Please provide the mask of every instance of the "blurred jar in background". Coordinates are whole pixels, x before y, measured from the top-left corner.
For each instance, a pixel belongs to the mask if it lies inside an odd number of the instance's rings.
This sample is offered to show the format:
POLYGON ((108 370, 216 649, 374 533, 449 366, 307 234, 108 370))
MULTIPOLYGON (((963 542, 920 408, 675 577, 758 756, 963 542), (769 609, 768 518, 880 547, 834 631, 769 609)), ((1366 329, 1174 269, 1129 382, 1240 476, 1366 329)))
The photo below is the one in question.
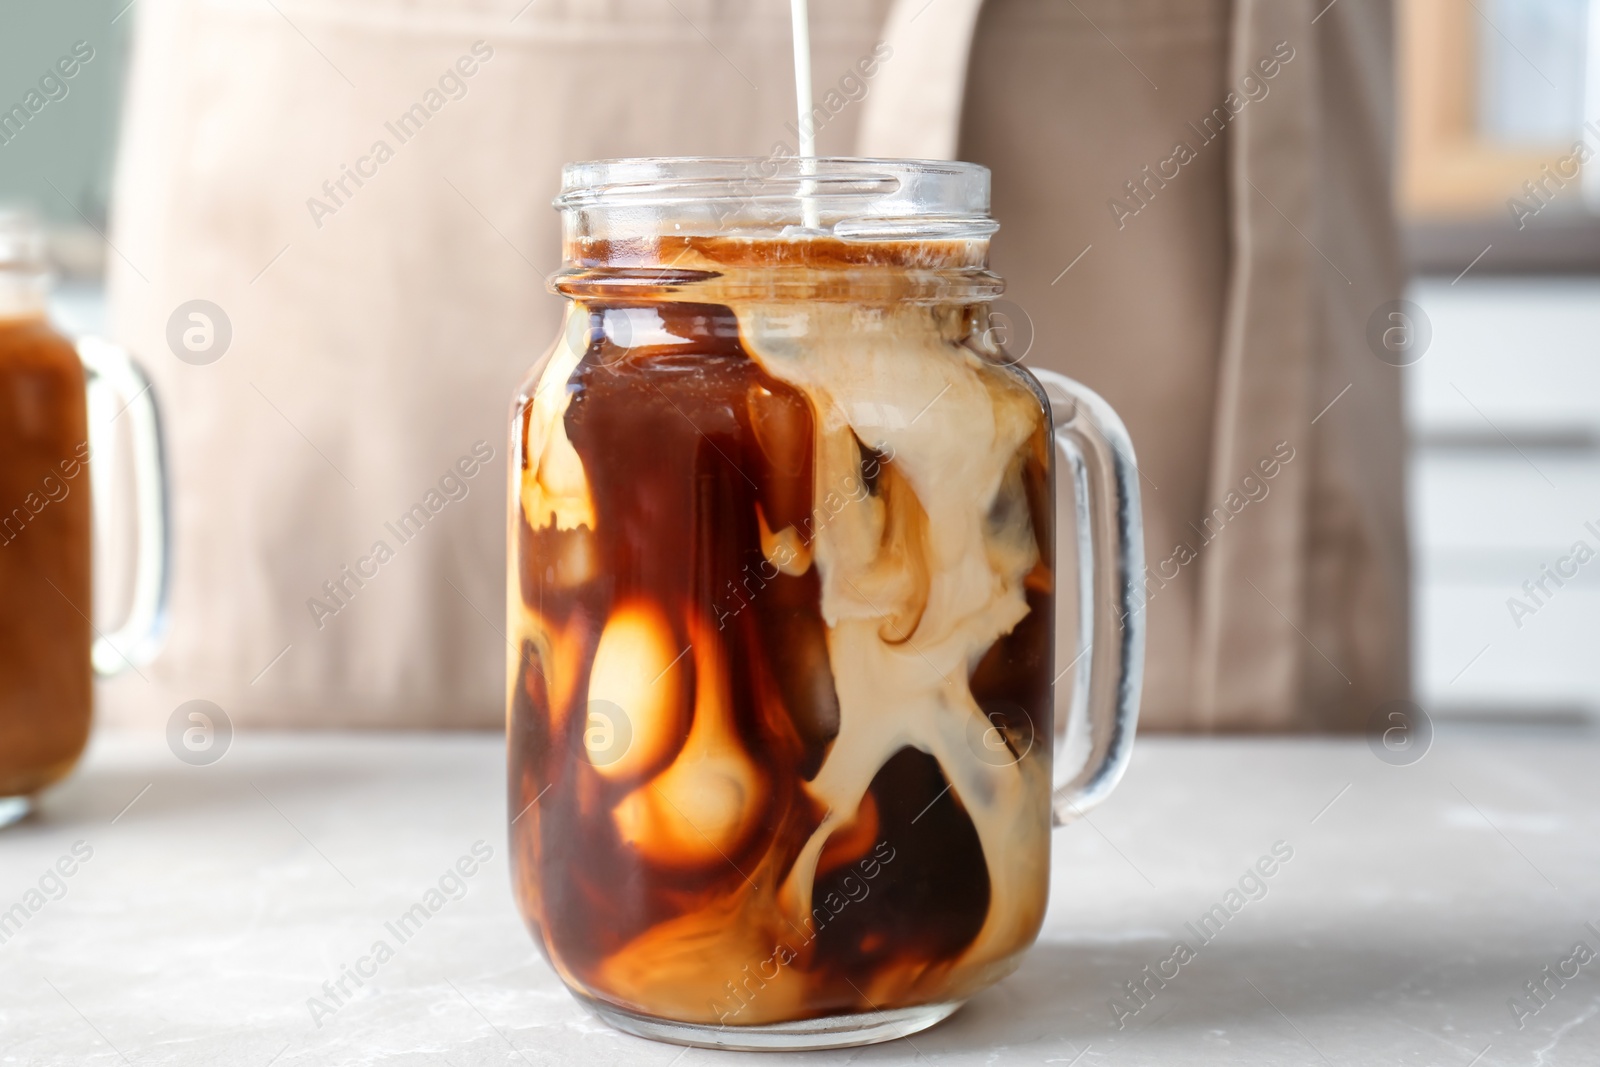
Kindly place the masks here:
POLYGON ((40 262, 40 234, 19 215, 0 220, 0 754, 0 821, 10 821, 27 810, 25 798, 68 774, 87 742, 92 704, 90 597, 90 510, 85 372, 72 343, 54 330, 46 319, 47 278, 40 262))
POLYGON ((50 277, 44 261, 42 231, 26 214, 0 212, 0 826, 26 815, 34 795, 68 775, 83 752, 91 723, 94 672, 110 675, 138 662, 159 631, 165 563, 164 511, 155 410, 147 383, 124 353, 101 341, 86 341, 81 347, 55 330, 46 317, 50 277), (141 468, 140 563, 133 610, 124 629, 95 639, 91 581, 94 518, 89 468, 91 454, 90 397, 108 406, 108 428, 126 412, 135 437, 134 462, 141 468))

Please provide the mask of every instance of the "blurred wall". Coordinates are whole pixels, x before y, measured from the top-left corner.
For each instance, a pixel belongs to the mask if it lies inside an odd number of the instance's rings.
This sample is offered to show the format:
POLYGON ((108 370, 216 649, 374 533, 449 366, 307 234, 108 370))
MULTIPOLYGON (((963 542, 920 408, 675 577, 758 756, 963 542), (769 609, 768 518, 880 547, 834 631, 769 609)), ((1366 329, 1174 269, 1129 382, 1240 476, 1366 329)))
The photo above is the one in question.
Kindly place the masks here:
POLYGON ((18 107, 39 106, 24 124, 15 118, 0 128, 0 202, 28 204, 54 226, 73 229, 89 224, 105 229, 131 10, 124 10, 129 0, 0 0, 0 114, 18 107), (70 78, 62 78, 56 65, 80 42, 79 55, 93 53, 70 78))

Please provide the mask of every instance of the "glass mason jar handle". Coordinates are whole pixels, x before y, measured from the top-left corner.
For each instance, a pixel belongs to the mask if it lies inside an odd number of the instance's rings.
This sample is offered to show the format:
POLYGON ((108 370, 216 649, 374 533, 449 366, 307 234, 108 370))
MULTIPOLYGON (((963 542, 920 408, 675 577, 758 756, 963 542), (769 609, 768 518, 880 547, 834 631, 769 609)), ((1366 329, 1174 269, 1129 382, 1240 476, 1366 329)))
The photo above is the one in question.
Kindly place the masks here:
POLYGON ((105 678, 149 662, 159 650, 167 628, 170 563, 168 489, 159 412, 150 381, 124 349, 98 338, 83 338, 76 347, 85 369, 89 409, 89 441, 93 507, 96 531, 108 533, 111 493, 112 458, 116 455, 116 424, 124 415, 129 420, 135 485, 135 529, 137 542, 131 598, 127 616, 118 629, 107 634, 97 629, 91 657, 95 673, 105 678))
POLYGON ((1122 420, 1100 395, 1062 374, 1040 369, 1031 370, 1049 395, 1055 440, 1071 471, 1077 521, 1078 619, 1072 694, 1065 726, 1057 730, 1056 767, 1077 767, 1076 773, 1055 788, 1053 802, 1054 825, 1065 825, 1104 801, 1122 777, 1131 753, 1138 715, 1144 662, 1145 622, 1142 590, 1144 551, 1139 479, 1133 448, 1122 420), (1076 762, 1066 760, 1070 749, 1082 755, 1076 762))

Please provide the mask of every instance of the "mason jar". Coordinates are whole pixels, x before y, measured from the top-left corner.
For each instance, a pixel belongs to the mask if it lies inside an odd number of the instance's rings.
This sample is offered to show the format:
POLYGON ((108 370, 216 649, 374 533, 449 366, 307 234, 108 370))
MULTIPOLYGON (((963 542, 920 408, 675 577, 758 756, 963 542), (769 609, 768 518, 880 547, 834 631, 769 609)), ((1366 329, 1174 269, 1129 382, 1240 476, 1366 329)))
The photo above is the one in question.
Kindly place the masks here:
POLYGON ((143 664, 156 652, 164 629, 166 594, 166 501, 157 410, 147 379, 124 351, 101 339, 67 339, 48 320, 49 277, 42 230, 30 215, 0 210, 0 827, 26 816, 39 793, 71 773, 90 734, 94 680, 143 664), (94 623, 92 572, 96 531, 112 526, 107 473, 124 447, 137 477, 135 566, 129 610, 121 626, 94 623))
POLYGON ((820 1048, 892 1039, 931 1025, 1013 970, 1041 927, 1048 894, 1050 829, 1101 800, 1122 773, 1133 734, 1144 651, 1135 582, 1143 567, 1137 475, 1124 427, 1099 396, 1060 375, 1021 368, 999 343, 992 306, 1003 285, 989 267, 988 171, 949 162, 773 159, 622 159, 568 166, 563 175, 564 265, 551 284, 567 300, 562 333, 524 381, 512 408, 508 599, 510 832, 517 902, 547 958, 577 997, 621 1030, 681 1043, 730 1048, 820 1048), (1056 565, 1056 446, 1068 460, 1077 519, 1066 574, 1056 565), (1076 592, 1069 665, 1056 662, 1056 598, 1060 580, 1076 592), (1058 731, 1052 693, 1065 665, 1075 669, 1058 731), (1076 758, 1058 773, 1052 765, 1058 734, 1076 758))

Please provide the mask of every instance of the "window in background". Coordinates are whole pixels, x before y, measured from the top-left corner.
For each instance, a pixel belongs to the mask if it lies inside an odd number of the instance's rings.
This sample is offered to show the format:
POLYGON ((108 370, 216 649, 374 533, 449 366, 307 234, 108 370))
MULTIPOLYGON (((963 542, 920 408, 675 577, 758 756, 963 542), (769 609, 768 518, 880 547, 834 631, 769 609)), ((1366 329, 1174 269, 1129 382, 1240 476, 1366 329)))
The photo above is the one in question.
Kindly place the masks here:
POLYGON ((1414 443, 1410 466, 1419 698, 1431 713, 1582 718, 1600 710, 1600 486, 1600 137, 1600 0, 1400 0, 1400 207, 1418 277, 1409 292, 1432 324, 1432 346, 1406 374, 1407 415, 1414 443))
POLYGON ((1400 85, 1399 204, 1413 260, 1420 269, 1455 273, 1492 243, 1495 247, 1482 265, 1492 269, 1600 269, 1600 159, 1585 161, 1600 152, 1600 34, 1600 0, 1401 0, 1399 7, 1400 85))
POLYGON ((1590 0, 1483 0, 1484 23, 1492 23, 1488 32, 1478 32, 1477 129, 1482 138, 1497 144, 1538 150, 1568 145, 1581 134, 1584 120, 1587 32, 1590 0))

